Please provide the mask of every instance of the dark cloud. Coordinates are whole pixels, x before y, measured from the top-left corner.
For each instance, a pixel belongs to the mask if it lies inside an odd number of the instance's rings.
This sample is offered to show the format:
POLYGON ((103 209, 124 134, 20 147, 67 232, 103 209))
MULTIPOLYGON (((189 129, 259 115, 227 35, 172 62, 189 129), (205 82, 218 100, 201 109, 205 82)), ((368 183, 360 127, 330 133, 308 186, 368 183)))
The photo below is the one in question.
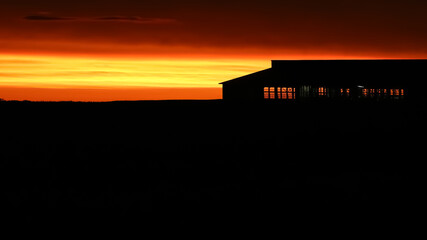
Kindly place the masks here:
POLYGON ((96 21, 105 21, 124 22, 140 23, 147 24, 155 24, 170 23, 174 23, 178 21, 174 19, 162 18, 145 18, 137 16, 125 17, 127 16, 106 16, 108 17, 103 17, 93 18, 89 20, 96 21))
POLYGON ((46 15, 32 15, 24 17, 24 19, 34 21, 63 21, 78 20, 77 18, 65 17, 48 16, 46 15))
POLYGON ((24 17, 25 20, 36 21, 68 21, 91 22, 125 22, 129 23, 150 24, 161 24, 176 23, 177 20, 169 18, 145 18, 138 16, 115 16, 93 17, 63 17, 44 15, 32 15, 24 17))

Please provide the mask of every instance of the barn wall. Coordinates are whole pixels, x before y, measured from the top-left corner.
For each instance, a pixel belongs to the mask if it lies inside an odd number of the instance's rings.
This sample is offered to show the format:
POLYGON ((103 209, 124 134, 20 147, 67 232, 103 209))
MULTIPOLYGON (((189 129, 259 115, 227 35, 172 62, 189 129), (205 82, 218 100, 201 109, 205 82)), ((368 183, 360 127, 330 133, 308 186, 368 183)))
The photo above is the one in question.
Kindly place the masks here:
POLYGON ((248 85, 228 84, 223 84, 223 99, 226 100, 252 100, 263 99, 263 88, 259 86, 248 85))
POLYGON ((309 86, 314 89, 319 88, 326 88, 328 93, 322 95, 313 90, 314 94, 302 95, 298 89, 296 92, 296 98, 310 98, 319 96, 333 98, 342 96, 341 91, 349 89, 353 99, 359 99, 371 98, 371 94, 366 94, 366 92, 371 93, 371 89, 375 92, 379 92, 378 96, 382 96, 393 89, 404 89, 404 99, 427 100, 427 80, 426 76, 427 64, 427 60, 381 60, 377 61, 371 60, 333 61, 335 60, 326 61, 320 60, 318 61, 273 61, 273 67, 274 71, 269 69, 241 78, 223 83, 223 99, 238 100, 253 100, 264 99, 264 87, 293 87, 298 88, 304 86, 309 86))

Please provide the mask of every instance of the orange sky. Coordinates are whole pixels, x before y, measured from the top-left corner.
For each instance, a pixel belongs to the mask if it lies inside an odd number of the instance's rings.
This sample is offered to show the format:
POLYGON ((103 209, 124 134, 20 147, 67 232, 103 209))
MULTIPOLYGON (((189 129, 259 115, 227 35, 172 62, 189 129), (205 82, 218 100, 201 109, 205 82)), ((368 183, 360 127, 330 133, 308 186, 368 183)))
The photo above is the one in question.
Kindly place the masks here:
POLYGON ((37 0, 1 0, 0 8, 0 98, 11 100, 54 100, 95 101, 151 99, 214 99, 221 98, 220 82, 269 67, 271 59, 336 59, 369 58, 427 58, 427 14, 427 2, 416 0, 399 1, 395 0, 352 0, 298 1, 294 0, 232 1, 219 0, 211 3, 192 0, 137 1, 133 0, 75 0, 71 1, 37 0))

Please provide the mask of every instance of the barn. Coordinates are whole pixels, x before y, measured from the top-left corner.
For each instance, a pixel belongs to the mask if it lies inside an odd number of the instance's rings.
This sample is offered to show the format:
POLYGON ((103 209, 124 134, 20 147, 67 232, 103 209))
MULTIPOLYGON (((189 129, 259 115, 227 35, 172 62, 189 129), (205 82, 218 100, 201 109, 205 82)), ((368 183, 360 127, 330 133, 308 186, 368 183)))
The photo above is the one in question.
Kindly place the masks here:
POLYGON ((402 100, 412 98, 424 98, 424 88, 426 84, 427 59, 382 59, 380 60, 272 60, 271 68, 267 69, 220 83, 223 87, 223 100, 249 100, 288 101, 322 99, 342 99, 359 100, 364 99, 387 100, 402 100))

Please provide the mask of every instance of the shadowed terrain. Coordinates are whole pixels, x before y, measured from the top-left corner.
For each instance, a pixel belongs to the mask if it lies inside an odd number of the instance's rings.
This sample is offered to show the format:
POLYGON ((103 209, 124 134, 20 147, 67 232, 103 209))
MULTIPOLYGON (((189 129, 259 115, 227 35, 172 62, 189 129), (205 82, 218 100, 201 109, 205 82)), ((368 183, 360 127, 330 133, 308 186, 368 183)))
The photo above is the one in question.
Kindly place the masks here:
POLYGON ((3 179, 3 207, 10 222, 30 222, 73 221, 103 224, 107 222, 135 224, 148 216, 173 216, 182 220, 186 216, 201 216, 211 220, 232 221, 230 216, 247 217, 246 221, 253 223, 253 219, 268 221, 274 216, 282 216, 280 221, 317 215, 339 214, 343 216, 354 216, 363 212, 383 216, 402 214, 416 209, 421 182, 424 147, 426 111, 424 103, 392 102, 317 102, 305 103, 255 102, 243 103, 215 100, 211 101, 160 101, 85 103, 0 102, 2 132, 0 141, 1 175, 3 179))

